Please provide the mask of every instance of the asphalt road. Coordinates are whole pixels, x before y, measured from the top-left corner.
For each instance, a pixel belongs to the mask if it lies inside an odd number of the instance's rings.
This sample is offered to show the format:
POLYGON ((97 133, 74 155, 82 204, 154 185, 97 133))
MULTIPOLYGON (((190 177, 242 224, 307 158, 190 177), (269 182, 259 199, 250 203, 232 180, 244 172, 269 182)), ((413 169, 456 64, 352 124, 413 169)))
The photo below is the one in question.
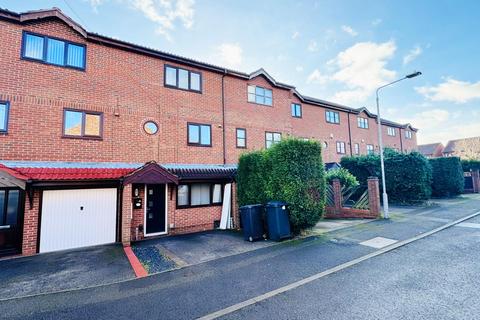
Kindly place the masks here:
MULTIPOLYGON (((327 236, 287 243, 217 260, 170 272, 132 281, 82 290, 4 301, 0 301, 0 318, 9 319, 194 319, 268 292, 377 250, 359 244, 360 241, 380 236, 403 240, 445 224, 446 220, 458 219, 480 209, 480 199, 473 201, 461 201, 443 209, 434 208, 417 212, 411 215, 395 216, 389 221, 376 221, 350 229, 333 232, 327 236)), ((468 227, 452 227, 429 237, 394 250, 287 292, 227 315, 225 319, 476 319, 480 313, 480 278, 477 274, 480 270, 480 229, 468 227)), ((467 222, 480 223, 480 218, 473 218, 467 222)))

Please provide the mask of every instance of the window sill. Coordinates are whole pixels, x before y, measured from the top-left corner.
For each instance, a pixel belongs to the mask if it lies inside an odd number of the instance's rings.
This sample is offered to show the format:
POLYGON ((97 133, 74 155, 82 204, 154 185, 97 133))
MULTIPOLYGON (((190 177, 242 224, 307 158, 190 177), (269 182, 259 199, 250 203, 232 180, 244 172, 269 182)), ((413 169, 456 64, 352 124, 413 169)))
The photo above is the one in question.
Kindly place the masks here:
POLYGON ((67 139, 73 139, 86 140, 90 140, 103 141, 103 137, 98 137, 80 136, 73 136, 63 135, 62 138, 67 139))
POLYGON ((164 82, 164 87, 166 88, 178 90, 182 91, 195 93, 200 94, 204 93, 201 91, 203 90, 196 90, 180 88, 175 86, 169 85, 165 83, 164 82))
POLYGON ((223 205, 223 203, 216 203, 214 204, 196 205, 178 206, 176 206, 176 209, 192 209, 197 208, 214 207, 218 207, 223 205))
POLYGON ((195 147, 212 147, 211 143, 210 145, 206 145, 191 143, 187 143, 188 146, 195 147))
POLYGON ((246 101, 250 104, 262 106, 269 107, 273 107, 273 102, 272 105, 258 103, 250 101, 246 101))

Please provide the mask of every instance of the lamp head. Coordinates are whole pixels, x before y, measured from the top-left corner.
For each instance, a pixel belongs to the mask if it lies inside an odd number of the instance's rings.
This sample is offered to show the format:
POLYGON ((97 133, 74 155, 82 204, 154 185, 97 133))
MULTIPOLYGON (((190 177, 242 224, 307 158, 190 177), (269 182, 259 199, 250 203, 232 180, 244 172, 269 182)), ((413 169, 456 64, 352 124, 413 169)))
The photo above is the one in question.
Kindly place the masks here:
POLYGON ((421 72, 417 71, 412 73, 407 75, 406 74, 406 78, 410 78, 408 79, 416 77, 422 74, 421 72))

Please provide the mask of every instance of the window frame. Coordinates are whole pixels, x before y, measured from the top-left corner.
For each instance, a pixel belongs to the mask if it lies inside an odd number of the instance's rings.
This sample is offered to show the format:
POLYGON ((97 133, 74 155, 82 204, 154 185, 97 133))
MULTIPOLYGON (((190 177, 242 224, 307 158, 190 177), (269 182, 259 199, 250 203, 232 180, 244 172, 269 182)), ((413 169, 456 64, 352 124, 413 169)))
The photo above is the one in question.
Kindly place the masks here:
POLYGON ((411 140, 413 138, 413 134, 412 131, 408 130, 405 130, 405 139, 407 139, 411 140))
POLYGON ((346 143, 343 141, 336 141, 336 150, 337 154, 346 154, 346 143), (340 152, 339 150, 339 146, 343 146, 343 153, 342 151, 342 147, 340 147, 340 152))
POLYGON ((387 129, 387 135, 390 136, 395 137, 396 135, 396 128, 388 126, 387 129), (393 132, 391 135, 390 132, 393 132))
MULTIPOLYGON (((327 123, 340 125, 340 112, 331 110, 325 110, 325 120, 327 123), (333 122, 328 120, 328 113, 330 113, 337 114, 338 116, 338 122, 333 121, 333 122)), ((335 117, 334 115, 334 119, 335 121, 335 117)))
POLYGON ((375 154, 375 146, 372 144, 368 144, 366 145, 367 155, 371 155, 375 154), (371 147, 371 151, 370 149, 369 147, 371 147))
POLYGON ((201 123, 187 122, 187 144, 188 146, 205 147, 212 147, 212 125, 210 124, 201 123), (207 146, 207 144, 202 144, 201 141, 202 130, 201 129, 202 126, 206 126, 210 127, 210 142, 207 146), (198 143, 192 142, 190 142, 190 131, 189 129, 190 125, 199 127, 199 141, 198 143))
POLYGON ((369 129, 369 125, 368 118, 361 117, 357 117, 357 127, 363 129, 369 129), (361 125, 363 124, 364 126, 361 125))
MULTIPOLYGON (((273 89, 268 88, 261 86, 253 84, 248 84, 247 82, 247 102, 250 103, 263 106, 272 107, 273 107, 274 103, 273 93, 273 89), (264 89, 262 90, 267 90, 271 91, 272 94, 271 99, 272 102, 271 105, 267 104, 261 103, 256 102, 256 98, 255 101, 249 101, 248 96, 249 96, 248 87, 250 87, 251 86, 255 88, 255 94, 254 92, 255 97, 257 96, 256 91, 256 87, 264 89)), ((266 96, 267 95, 262 96, 265 98, 266 96)))
POLYGON ((303 109, 301 104, 297 103, 291 103, 291 116, 294 118, 302 118, 303 116, 303 109), (297 108, 296 110, 297 105, 298 107, 299 115, 296 115, 297 108))
POLYGON ((272 134, 272 139, 274 134, 279 134, 280 136, 280 141, 275 142, 275 140, 272 140, 272 145, 281 141, 282 139, 282 134, 281 132, 265 131, 265 149, 266 149, 270 148, 267 145, 267 134, 272 134))
POLYGON ((103 140, 104 115, 103 112, 92 111, 79 109, 67 108, 63 109, 62 132, 62 138, 75 139, 98 140, 103 140), (69 135, 65 133, 66 115, 67 112, 75 112, 82 113, 81 135, 77 136, 78 135, 69 135), (95 115, 100 116, 100 121, 99 136, 91 135, 85 135, 86 114, 91 115, 95 115))
POLYGON ((360 155, 360 144, 358 143, 354 143, 354 149, 353 147, 354 151, 355 156, 356 155, 360 155))
POLYGON ((224 189, 226 182, 224 181, 207 182, 205 181, 200 181, 196 182, 181 182, 176 188, 176 208, 181 209, 196 208, 203 207, 222 206, 224 199, 224 189), (191 186, 198 184, 210 184, 209 199, 209 204, 191 205, 192 197, 191 186), (178 187, 185 184, 188 188, 188 205, 178 205, 178 187), (220 189, 221 193, 221 202, 213 202, 213 198, 214 186, 218 184, 222 185, 220 189))
POLYGON ((10 111, 10 103, 11 102, 7 101, 0 100, 0 104, 5 105, 6 107, 5 119, 4 121, 5 129, 1 129, 0 127, 0 135, 4 135, 8 134, 9 117, 10 111))
POLYGON ((22 60, 30 61, 58 67, 76 70, 85 72, 87 67, 87 45, 75 42, 60 38, 41 34, 24 30, 22 33, 22 39, 20 56, 22 60), (65 42, 64 62, 62 66, 62 64, 51 63, 47 61, 47 57, 48 39, 50 39, 65 42), (43 38, 43 44, 42 59, 38 59, 29 57, 25 55, 26 43, 26 39, 27 35, 37 36, 43 38), (83 67, 72 66, 67 64, 68 56, 69 45, 73 45, 83 47, 84 51, 83 58, 83 67))
POLYGON ((247 147, 247 132, 246 128, 236 128, 235 132, 236 134, 236 148, 242 149, 246 149, 247 147), (245 143, 245 145, 243 146, 239 146, 238 141, 239 137, 238 136, 238 131, 240 131, 243 130, 244 132, 244 138, 240 138, 240 139, 244 139, 245 143))
POLYGON ((203 73, 199 71, 195 71, 181 67, 176 66, 168 64, 164 64, 164 72, 163 77, 164 81, 164 87, 174 89, 202 94, 203 92, 203 73), (179 71, 180 69, 188 72, 188 89, 183 88, 179 87, 179 71), (166 76, 167 68, 175 69, 176 73, 176 85, 172 85, 167 83, 167 78, 166 76), (199 90, 191 89, 191 83, 192 79, 191 75, 192 73, 200 75, 199 76, 199 90))

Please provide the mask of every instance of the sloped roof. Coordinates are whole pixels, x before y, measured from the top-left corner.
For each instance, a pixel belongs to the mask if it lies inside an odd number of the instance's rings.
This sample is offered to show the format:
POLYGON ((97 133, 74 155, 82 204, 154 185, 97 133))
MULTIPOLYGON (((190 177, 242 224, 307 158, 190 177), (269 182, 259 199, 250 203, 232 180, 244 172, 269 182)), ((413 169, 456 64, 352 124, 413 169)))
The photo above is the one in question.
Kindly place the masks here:
MULTIPOLYGON (((172 62, 180 63, 228 75, 245 79, 251 79, 261 75, 265 77, 274 86, 287 90, 291 90, 303 102, 324 107, 332 108, 356 114, 360 113, 357 109, 332 102, 302 95, 297 90, 294 86, 282 83, 277 81, 262 68, 250 73, 246 73, 226 68, 185 57, 150 48, 125 41, 116 39, 95 33, 87 31, 79 24, 64 14, 59 8, 55 8, 30 11, 19 13, 0 8, 0 19, 21 23, 48 18, 55 18, 59 19, 90 41, 122 49, 156 57, 172 62)), ((405 128, 409 126, 414 131, 418 130, 407 124, 403 125, 398 123, 382 119, 385 124, 397 127, 405 128)))
POLYGON ((443 153, 461 152, 463 150, 467 148, 474 149, 475 149, 475 151, 480 153, 480 137, 469 137, 471 138, 467 138, 452 140, 450 140, 445 147, 443 151, 443 153))
MULTIPOLYGON (((68 181, 91 180, 117 180, 123 178, 131 179, 131 182, 140 182, 130 177, 136 172, 143 174, 145 170, 150 170, 153 165, 159 167, 159 170, 152 170, 156 173, 160 172, 162 176, 162 183, 177 183, 179 179, 184 180, 233 178, 236 173, 236 165, 194 164, 170 164, 160 165, 155 162, 141 163, 105 162, 73 162, 51 161, 20 161, 0 160, 0 171, 8 173, 18 179, 25 181, 68 181)), ((144 181, 140 183, 148 183, 144 181)))
POLYGON ((421 154, 426 155, 433 155, 435 152, 437 148, 437 147, 443 145, 440 143, 432 143, 430 144, 418 145, 418 150, 421 154))

